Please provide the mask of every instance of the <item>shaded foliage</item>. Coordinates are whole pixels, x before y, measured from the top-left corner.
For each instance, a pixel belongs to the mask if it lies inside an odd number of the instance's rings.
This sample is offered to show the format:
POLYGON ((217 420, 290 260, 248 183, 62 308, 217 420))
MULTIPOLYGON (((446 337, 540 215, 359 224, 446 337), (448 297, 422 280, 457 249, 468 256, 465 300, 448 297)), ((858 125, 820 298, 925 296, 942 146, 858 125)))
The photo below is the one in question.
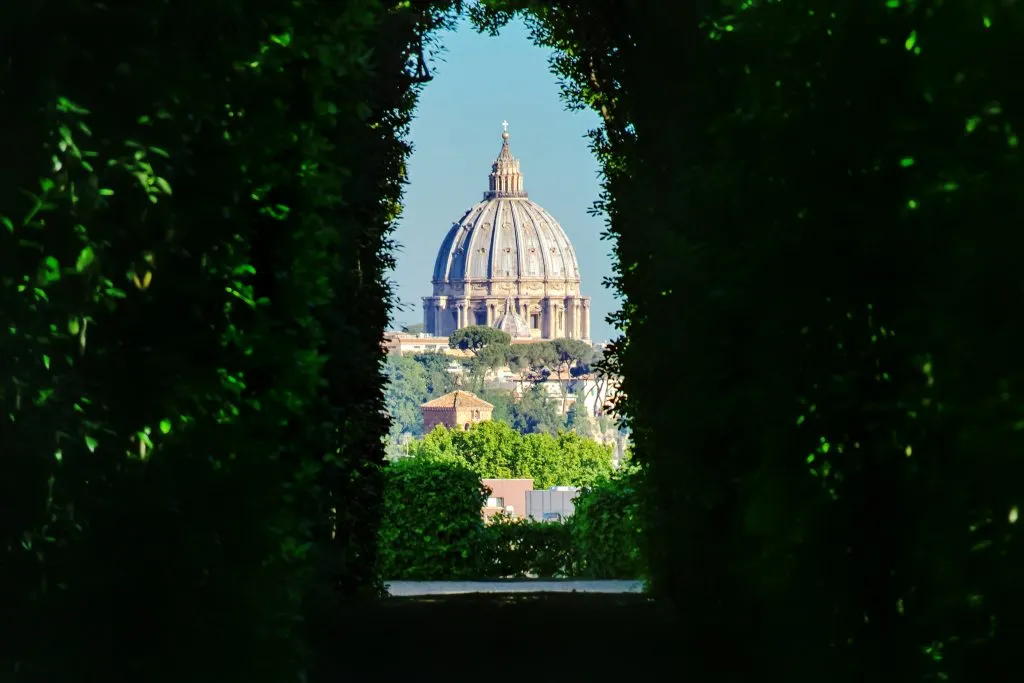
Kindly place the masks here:
MULTIPOLYGON (((626 299, 614 321, 624 332, 602 362, 625 380, 620 407, 647 472, 645 506, 653 591, 684 613, 685 678, 744 681, 765 671, 802 680, 1000 680, 1015 668, 1024 611, 1015 572, 1024 550, 1018 529, 1022 327, 1011 322, 1019 305, 1021 73, 1013 59, 1024 31, 1019 2, 659 2, 489 0, 472 8, 481 26, 494 30, 518 11, 530 17, 537 42, 554 48, 567 104, 600 112, 603 123, 591 140, 603 169, 602 211, 616 250, 613 285, 626 299), (676 363, 654 363, 670 338, 676 363)), ((380 339, 388 314, 389 227, 395 218, 407 149, 400 140, 424 68, 422 35, 443 21, 447 2, 223 2, 191 4, 8 3, 0 12, 1 148, 12 162, 0 168, 0 419, 3 568, 2 622, 18 625, 0 647, 0 666, 21 680, 62 680, 85 671, 102 680, 285 680, 305 668, 298 625, 313 603, 333 610, 332 597, 374 592, 383 410, 380 339)))
POLYGON ((430 352, 413 355, 413 359, 422 366, 427 386, 427 400, 434 398, 454 390, 454 380, 448 369, 452 362, 451 358, 445 354, 437 352, 430 352))
POLYGON ((385 467, 384 513, 379 533, 381 558, 381 570, 387 579, 404 579, 417 580, 466 578, 474 576, 478 545, 483 523, 481 510, 489 491, 481 484, 479 476, 454 457, 402 458, 385 467))
POLYGON ((594 436, 595 426, 592 419, 589 415, 585 404, 579 401, 575 401, 569 408, 566 415, 565 424, 566 431, 571 431, 585 438, 591 438, 594 436))
POLYGON ((411 356, 392 354, 387 357, 383 366, 384 386, 384 403, 391 420, 390 437, 397 438, 403 434, 419 437, 423 432, 423 421, 420 406, 427 401, 454 390, 454 382, 448 370, 450 358, 441 353, 425 353, 411 356))
POLYGON ((578 575, 596 579, 637 579, 647 576, 648 570, 644 548, 646 544, 644 530, 641 491, 643 484, 643 470, 634 467, 619 470, 585 490, 574 500, 575 511, 567 524, 571 532, 577 566, 576 570, 578 575))
POLYGON ((559 411, 558 402, 550 396, 544 386, 540 384, 536 384, 525 391, 517 402, 511 406, 511 425, 522 434, 544 434, 553 435, 565 427, 565 422, 559 411))
POLYGON ((383 372, 385 379, 384 400, 385 406, 392 421, 391 435, 396 436, 405 433, 413 435, 421 435, 423 431, 423 421, 420 406, 427 401, 430 394, 424 366, 411 357, 392 354, 387 357, 383 372))
POLYGON ((573 535, 568 525, 560 523, 537 522, 528 519, 511 517, 499 514, 492 518, 484 528, 478 552, 478 575, 482 578, 567 578, 576 575, 576 552, 573 535))
POLYGON ((605 214, 618 259, 612 284, 626 299, 615 320, 623 331, 605 361, 625 378, 620 408, 633 432, 636 459, 648 466, 647 509, 653 589, 685 613, 689 676, 743 681, 767 669, 791 679, 980 680, 1014 668, 1013 634, 1021 630, 1021 595, 1005 571, 1024 550, 1015 527, 1021 432, 1016 429, 1022 370, 1014 360, 1024 329, 1003 318, 1022 298, 1010 254, 1018 254, 1020 202, 1010 199, 1020 182, 1021 74, 1005 59, 1024 34, 1020 4, 928 1, 845 3, 823 2, 589 3, 492 0, 474 8, 480 26, 495 31, 516 12, 527 13, 537 41, 559 51, 553 61, 569 105, 597 110, 604 124, 591 138, 603 168, 605 191, 596 208, 605 214), (675 106, 665 106, 666 76, 652 64, 671 68, 675 106), (651 363, 671 338, 676 363, 651 363), (776 630, 753 613, 805 628, 776 630))
POLYGON ((49 2, 0 8, 0 147, 11 161, 0 168, 0 439, 0 490, 6 510, 0 523, 0 619, 8 628, 0 648, 0 669, 5 680, 289 680, 300 676, 307 665, 302 617, 335 619, 336 599, 378 592, 376 549, 381 439, 387 428, 380 388, 381 339, 392 301, 383 273, 392 265, 389 233, 397 212, 407 146, 401 141, 415 97, 415 56, 424 32, 444 22, 447 3, 389 6, 370 0, 346 4, 222 1, 195 4, 49 2))
POLYGON ((511 390, 493 389, 485 389, 476 394, 481 398, 494 406, 492 413, 492 421, 513 424, 513 412, 515 409, 515 400, 511 390))

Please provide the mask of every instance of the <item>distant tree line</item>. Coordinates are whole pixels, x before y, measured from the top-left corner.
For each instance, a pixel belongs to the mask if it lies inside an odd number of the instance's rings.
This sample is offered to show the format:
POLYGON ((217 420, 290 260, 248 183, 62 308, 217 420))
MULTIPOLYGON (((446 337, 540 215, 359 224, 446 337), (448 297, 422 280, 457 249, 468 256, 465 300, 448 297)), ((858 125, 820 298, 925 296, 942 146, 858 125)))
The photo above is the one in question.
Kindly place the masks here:
MULTIPOLYGON (((392 421, 388 439, 395 444, 404 438, 424 436, 421 404, 455 389, 454 376, 445 369, 453 360, 436 352, 408 356, 391 355, 384 363, 384 373, 387 379, 384 390, 385 406, 392 421)), ((539 384, 526 389, 517 401, 511 389, 489 388, 485 387, 475 390, 476 395, 494 406, 492 420, 507 423, 523 434, 540 433, 555 434, 561 431, 570 431, 585 437, 593 437, 614 427, 611 418, 591 416, 584 404, 578 400, 570 404, 564 416, 560 409, 561 399, 553 397, 539 384)))
POLYGON ((602 357, 600 351, 587 342, 568 338, 538 341, 522 344, 512 344, 510 336, 503 331, 486 326, 470 326, 453 332, 448 339, 450 348, 472 351, 474 355, 470 367, 476 373, 481 374, 485 371, 507 366, 514 370, 540 374, 547 369, 566 368, 575 376, 590 373, 602 357))
POLYGON ((601 352, 583 341, 571 339, 546 340, 513 345, 508 334, 488 326, 471 326, 457 331, 449 337, 450 348, 471 351, 473 355, 468 360, 433 352, 402 356, 395 354, 386 358, 383 373, 387 379, 384 392, 386 406, 393 423, 388 436, 393 443, 404 438, 423 436, 423 424, 420 405, 455 389, 452 365, 466 378, 465 387, 495 406, 491 419, 509 424, 522 434, 540 433, 556 434, 560 431, 570 431, 585 437, 591 437, 611 424, 599 424, 581 403, 572 402, 563 415, 561 404, 568 403, 568 395, 555 399, 541 386, 529 386, 517 402, 511 390, 488 387, 484 379, 487 372, 506 366, 525 375, 529 382, 542 382, 553 371, 566 371, 575 377, 591 372, 601 360, 601 352))

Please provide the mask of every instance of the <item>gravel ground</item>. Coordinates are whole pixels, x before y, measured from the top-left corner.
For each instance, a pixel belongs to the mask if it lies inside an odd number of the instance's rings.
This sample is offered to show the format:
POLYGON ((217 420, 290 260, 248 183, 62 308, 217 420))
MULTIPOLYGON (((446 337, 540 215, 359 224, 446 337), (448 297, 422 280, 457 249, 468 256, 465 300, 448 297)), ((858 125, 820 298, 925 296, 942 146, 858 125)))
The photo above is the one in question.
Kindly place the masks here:
POLYGON ((615 594, 642 593, 644 584, 640 581, 616 580, 511 580, 509 581, 395 581, 387 582, 390 594, 395 597, 466 594, 471 593, 493 593, 497 594, 520 593, 607 593, 615 594))
MULTIPOLYGON (((339 629, 318 632, 325 640, 316 647, 323 657, 317 670, 316 683, 476 683, 500 678, 522 679, 532 683, 593 683, 608 680, 681 681, 684 650, 679 641, 680 624, 668 610, 645 595, 634 593, 597 593, 557 592, 477 593, 391 597, 347 611, 339 629)), ((539 582, 482 582, 463 585, 491 584, 493 590, 505 590, 509 585, 539 582)), ((594 588, 613 582, 540 582, 564 584, 598 584, 594 588)))

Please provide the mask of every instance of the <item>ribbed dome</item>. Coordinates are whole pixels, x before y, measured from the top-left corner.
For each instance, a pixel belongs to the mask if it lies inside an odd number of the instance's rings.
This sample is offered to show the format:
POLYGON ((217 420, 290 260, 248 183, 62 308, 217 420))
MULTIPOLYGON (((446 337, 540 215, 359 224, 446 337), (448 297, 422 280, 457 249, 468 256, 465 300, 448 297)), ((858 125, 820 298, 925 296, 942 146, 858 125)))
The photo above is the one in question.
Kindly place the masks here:
POLYGON ((489 189, 484 195, 484 200, 470 208, 451 228, 443 241, 437 256, 433 276, 434 285, 452 282, 496 280, 525 280, 551 282, 580 283, 578 263, 572 246, 562 227, 548 212, 528 198, 523 186, 518 160, 511 155, 507 130, 503 135, 502 148, 489 176, 489 189))
POLYGON ((432 296, 423 297, 424 329, 434 336, 443 337, 465 327, 488 325, 507 331, 514 339, 571 339, 589 340, 591 298, 581 294, 580 273, 575 253, 564 231, 553 217, 527 197, 518 160, 511 155, 506 121, 501 150, 489 173, 489 188, 482 201, 471 208, 447 232, 435 261, 432 296))

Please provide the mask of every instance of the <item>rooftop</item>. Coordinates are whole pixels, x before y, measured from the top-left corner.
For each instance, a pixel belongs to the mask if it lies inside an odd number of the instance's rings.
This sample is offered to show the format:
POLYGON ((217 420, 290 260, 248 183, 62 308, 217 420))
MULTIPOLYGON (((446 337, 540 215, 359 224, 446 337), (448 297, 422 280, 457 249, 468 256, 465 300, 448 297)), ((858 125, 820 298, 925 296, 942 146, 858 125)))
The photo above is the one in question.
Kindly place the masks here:
POLYGON ((421 408, 434 409, 466 408, 487 409, 493 409, 493 405, 479 398, 472 393, 460 390, 456 390, 436 398, 421 405, 421 408))

